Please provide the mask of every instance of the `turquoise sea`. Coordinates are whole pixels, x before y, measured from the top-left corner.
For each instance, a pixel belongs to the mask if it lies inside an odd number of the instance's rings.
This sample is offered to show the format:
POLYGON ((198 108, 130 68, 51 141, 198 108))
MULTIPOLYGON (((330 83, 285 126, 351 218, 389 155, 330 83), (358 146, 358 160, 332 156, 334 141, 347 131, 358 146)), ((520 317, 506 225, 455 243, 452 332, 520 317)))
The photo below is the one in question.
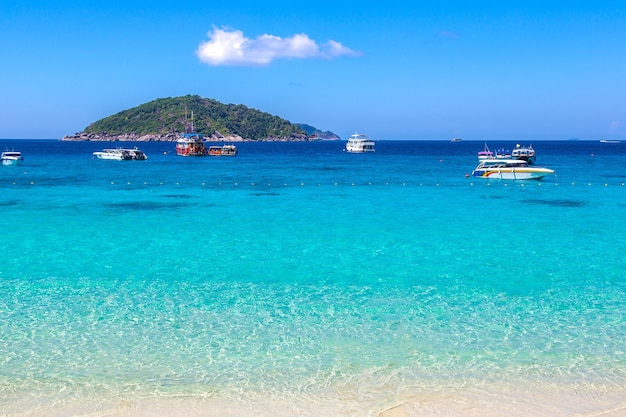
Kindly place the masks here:
MULTIPOLYGON (((1 148, 21 150, 26 161, 20 166, 0 166, 0 211, 3 221, 0 270, 0 417, 121 416, 611 416, 626 415, 626 143, 606 144, 595 141, 542 141, 534 143, 538 165, 553 168, 557 174, 540 181, 509 181, 468 178, 484 142, 378 141, 375 154, 358 155, 341 152, 346 142, 276 143, 239 143, 237 158, 187 158, 175 156, 173 143, 137 143, 150 159, 146 161, 107 161, 92 159, 92 152, 106 147, 136 144, 2 139, 1 148)), ((515 142, 493 142, 489 147, 514 146, 515 142)))

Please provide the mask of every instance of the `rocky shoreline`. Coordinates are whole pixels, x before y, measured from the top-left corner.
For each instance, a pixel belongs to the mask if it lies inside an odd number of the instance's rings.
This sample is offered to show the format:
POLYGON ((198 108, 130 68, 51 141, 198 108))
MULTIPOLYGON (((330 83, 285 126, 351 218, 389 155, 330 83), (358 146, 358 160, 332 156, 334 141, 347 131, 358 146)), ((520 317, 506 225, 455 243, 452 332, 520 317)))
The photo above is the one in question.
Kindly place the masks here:
MULTIPOLYGON (((98 141, 111 142, 116 141, 139 142, 151 142, 155 141, 170 142, 176 142, 180 136, 178 133, 162 134, 150 134, 142 135, 131 133, 116 135, 105 133, 89 133, 81 132, 73 135, 67 135, 63 136, 62 141, 98 141)), ((247 139, 237 135, 224 136, 216 132, 212 136, 203 135, 204 141, 228 142, 263 141, 279 141, 286 142, 305 141, 318 140, 304 135, 296 135, 280 138, 276 137, 272 137, 259 140, 247 139)))

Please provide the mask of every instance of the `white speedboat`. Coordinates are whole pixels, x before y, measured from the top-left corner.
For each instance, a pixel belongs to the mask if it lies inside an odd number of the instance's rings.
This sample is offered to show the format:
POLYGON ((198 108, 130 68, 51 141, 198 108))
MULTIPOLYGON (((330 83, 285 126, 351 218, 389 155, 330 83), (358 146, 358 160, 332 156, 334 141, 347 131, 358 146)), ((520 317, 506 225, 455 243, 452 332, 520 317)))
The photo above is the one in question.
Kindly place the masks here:
POLYGON ((94 152, 93 155, 99 159, 110 160, 147 160, 147 155, 136 147, 132 149, 117 148, 105 149, 101 151, 94 152))
POLYGON ((519 159, 527 161, 529 165, 534 164, 536 160, 536 156, 535 151, 531 145, 527 147, 517 144, 515 148, 511 153, 511 157, 515 159, 519 159))
POLYGON ((22 156, 20 151, 4 151, 1 155, 1 159, 2 165, 17 165, 21 164, 24 158, 22 156))
POLYGON ((488 159, 480 162, 471 174, 475 177, 490 179, 502 179, 525 180, 540 179, 555 172, 553 170, 546 168, 530 166, 527 161, 516 159, 488 159))
POLYGON ((351 135, 347 142, 345 150, 352 153, 358 153, 375 152, 374 147, 376 143, 367 136, 368 135, 356 133, 351 135))
POLYGON ((93 152, 93 155, 99 159, 108 160, 131 160, 132 156, 126 151, 121 149, 104 149, 100 151, 93 152))

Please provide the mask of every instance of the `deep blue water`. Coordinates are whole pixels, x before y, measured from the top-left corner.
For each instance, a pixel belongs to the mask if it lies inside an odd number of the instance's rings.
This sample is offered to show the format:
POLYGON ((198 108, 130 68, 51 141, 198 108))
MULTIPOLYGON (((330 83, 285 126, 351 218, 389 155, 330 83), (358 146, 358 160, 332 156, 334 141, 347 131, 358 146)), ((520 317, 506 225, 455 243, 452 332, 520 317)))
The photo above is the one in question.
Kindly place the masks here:
MULTIPOLYGON (((239 143, 236 158, 186 158, 175 156, 174 143, 139 143, 149 160, 116 162, 92 159, 92 152, 123 143, 2 140, 1 147, 23 151, 24 165, 0 168, 0 210, 5 228, 0 247, 0 415, 48 415, 60 405, 96 398, 132 399, 171 396, 237 399, 253 395, 284 400, 305 397, 336 404, 354 401, 371 415, 392 398, 474 384, 508 385, 538 392, 556 386, 572 395, 625 392, 626 240, 623 235, 626 204, 626 145, 579 141, 536 142, 537 165, 552 168, 557 174, 540 181, 509 181, 468 178, 484 142, 378 141, 375 154, 358 155, 343 153, 344 142, 282 143, 239 143)), ((500 142, 489 147, 514 146, 513 142, 500 142)))

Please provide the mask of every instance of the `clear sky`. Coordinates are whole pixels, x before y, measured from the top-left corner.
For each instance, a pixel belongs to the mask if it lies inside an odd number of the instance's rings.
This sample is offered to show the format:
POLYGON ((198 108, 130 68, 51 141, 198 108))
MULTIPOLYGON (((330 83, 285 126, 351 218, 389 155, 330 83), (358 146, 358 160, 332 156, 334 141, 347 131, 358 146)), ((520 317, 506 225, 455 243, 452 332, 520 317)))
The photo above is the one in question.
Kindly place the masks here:
POLYGON ((358 130, 376 139, 448 140, 456 136, 467 140, 626 139, 626 4, 622 1, 434 1, 372 2, 347 0, 287 1, 159 1, 9 0, 0 4, 0 138, 57 138, 83 130, 90 122, 158 98, 195 94, 225 103, 241 104, 346 137, 358 130))

